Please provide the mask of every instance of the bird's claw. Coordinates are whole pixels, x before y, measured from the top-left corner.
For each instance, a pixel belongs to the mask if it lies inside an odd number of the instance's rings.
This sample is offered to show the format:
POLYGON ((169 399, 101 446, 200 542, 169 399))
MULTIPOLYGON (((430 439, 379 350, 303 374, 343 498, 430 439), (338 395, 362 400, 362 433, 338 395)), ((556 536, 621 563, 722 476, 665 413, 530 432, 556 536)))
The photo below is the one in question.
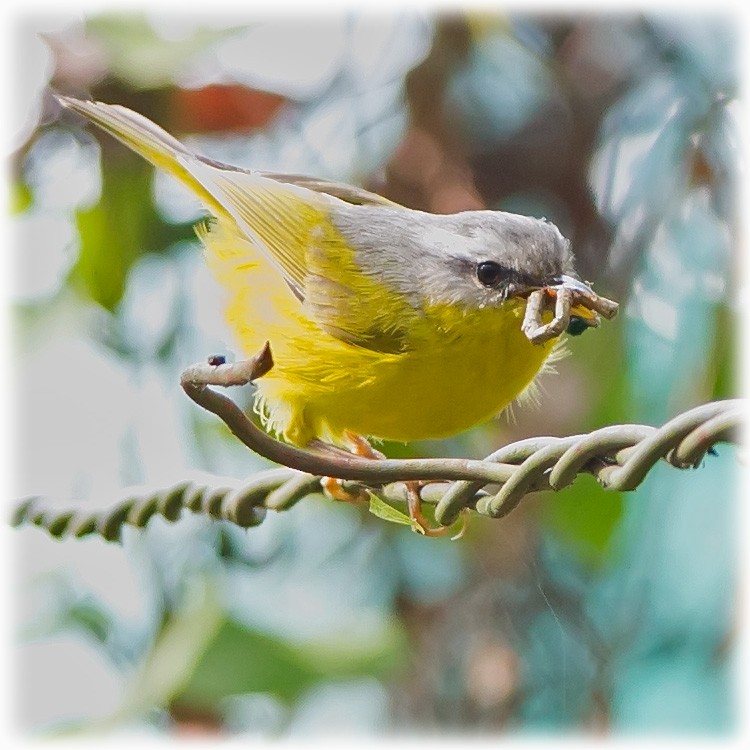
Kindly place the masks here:
POLYGON ((429 521, 425 518, 421 508, 422 502, 420 493, 423 483, 418 481, 408 481, 404 483, 406 487, 407 504, 409 516, 416 530, 423 535, 432 537, 443 536, 450 530, 450 526, 430 526, 429 521))

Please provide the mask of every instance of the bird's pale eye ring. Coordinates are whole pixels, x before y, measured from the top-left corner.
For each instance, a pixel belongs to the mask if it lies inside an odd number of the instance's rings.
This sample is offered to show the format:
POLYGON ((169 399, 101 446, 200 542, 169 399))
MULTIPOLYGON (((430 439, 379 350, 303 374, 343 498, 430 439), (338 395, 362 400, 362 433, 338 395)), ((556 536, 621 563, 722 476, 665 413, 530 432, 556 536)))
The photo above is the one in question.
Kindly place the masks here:
POLYGON ((483 261, 478 264, 476 268, 476 277, 481 284, 487 287, 495 287, 501 282, 506 275, 506 271, 501 265, 493 261, 483 261))

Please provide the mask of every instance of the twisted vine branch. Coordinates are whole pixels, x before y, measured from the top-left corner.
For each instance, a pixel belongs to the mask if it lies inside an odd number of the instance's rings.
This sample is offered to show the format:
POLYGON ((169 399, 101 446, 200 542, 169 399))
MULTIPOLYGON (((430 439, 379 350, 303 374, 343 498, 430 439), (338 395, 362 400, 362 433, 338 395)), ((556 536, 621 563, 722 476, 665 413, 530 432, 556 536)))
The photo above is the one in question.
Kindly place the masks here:
POLYGON ((349 481, 345 485, 374 488, 389 503, 406 503, 405 480, 429 481, 422 491, 422 501, 433 505, 436 522, 450 526, 465 507, 495 519, 506 515, 529 493, 546 489, 559 490, 571 484, 580 473, 593 474, 605 490, 626 491, 635 489, 660 459, 679 469, 696 467, 717 442, 736 442, 747 406, 744 400, 715 401, 693 408, 658 428, 638 424, 609 426, 586 434, 563 438, 541 437, 522 440, 501 448, 483 460, 455 459, 367 459, 317 445, 305 450, 280 442, 253 424, 232 400, 209 388, 209 384, 225 386, 248 384, 274 366, 268 344, 255 358, 235 364, 199 364, 185 370, 180 381, 184 391, 198 404, 220 417, 240 440, 253 451, 286 467, 258 473, 238 487, 212 487, 188 481, 146 494, 128 497, 105 512, 62 511, 45 508, 38 497, 20 502, 12 518, 14 526, 30 523, 46 529, 52 536, 82 536, 95 533, 108 540, 118 540, 125 523, 142 529, 156 513, 169 520, 176 520, 184 508, 247 528, 261 524, 268 510, 284 510, 319 489, 322 475, 349 481))

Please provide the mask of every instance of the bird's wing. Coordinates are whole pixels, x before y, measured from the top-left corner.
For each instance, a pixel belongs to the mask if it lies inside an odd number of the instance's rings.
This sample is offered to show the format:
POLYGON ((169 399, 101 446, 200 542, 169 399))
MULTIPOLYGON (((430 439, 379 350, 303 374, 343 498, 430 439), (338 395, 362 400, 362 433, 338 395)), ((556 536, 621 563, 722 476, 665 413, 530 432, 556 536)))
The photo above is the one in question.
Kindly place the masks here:
POLYGON ((389 299, 375 280, 365 276, 354 262, 352 250, 330 221, 330 204, 343 202, 398 206, 373 193, 343 184, 301 176, 268 174, 237 168, 194 155, 183 144, 147 118, 123 106, 59 97, 61 103, 91 120, 156 166, 170 173, 191 189, 217 217, 231 220, 238 230, 281 275, 311 317, 332 335, 351 344, 386 352, 404 351, 406 345, 402 323, 407 321, 411 307, 396 296, 389 299))
POLYGON ((201 160, 183 159, 185 166, 232 218, 242 233, 277 266, 311 318, 331 335, 350 344, 385 353, 399 353, 408 349, 408 324, 416 313, 408 302, 384 288, 378 280, 364 274, 355 261, 355 253, 330 219, 330 203, 339 199, 321 195, 299 184, 278 181, 264 174, 225 169, 201 160))
POLYGON ((223 169, 190 156, 178 158, 185 168, 221 207, 223 213, 231 218, 238 228, 281 274, 300 300, 304 301, 306 280, 309 273, 306 256, 310 244, 323 236, 329 223, 324 199, 316 194, 295 186, 279 183, 258 173, 223 169))
POLYGON ((373 205, 395 207, 401 207, 399 204, 373 192, 346 183, 321 179, 303 175, 263 172, 264 175, 279 182, 291 184, 306 188, 310 190, 331 196, 355 205, 373 205))
POLYGON ((307 175, 250 170, 197 155, 196 158, 203 163, 227 171, 257 174, 280 183, 299 186, 324 195, 328 195, 354 205, 370 205, 396 207, 404 208, 399 204, 378 194, 347 183, 314 177, 307 175))

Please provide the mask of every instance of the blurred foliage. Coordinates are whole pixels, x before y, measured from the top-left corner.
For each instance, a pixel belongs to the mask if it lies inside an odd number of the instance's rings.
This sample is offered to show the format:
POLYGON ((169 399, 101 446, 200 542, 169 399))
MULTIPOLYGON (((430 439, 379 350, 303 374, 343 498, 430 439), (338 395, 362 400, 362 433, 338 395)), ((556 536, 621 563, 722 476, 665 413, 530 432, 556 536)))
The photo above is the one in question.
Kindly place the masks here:
MULTIPOLYGON (((549 217, 572 240, 582 276, 624 304, 621 318, 569 343, 570 354, 543 383, 541 403, 447 441, 383 446, 389 455, 484 455, 501 444, 533 434, 569 435, 613 423, 645 421, 656 425, 696 402, 735 395, 738 240, 736 207, 738 146, 737 39, 731 16, 646 14, 560 16, 480 13, 374 16, 356 12, 305 19, 104 14, 19 21, 16 65, 33 84, 19 90, 10 198, 16 237, 15 322, 21 413, 16 495, 37 493, 106 503, 125 483, 166 484, 202 470, 239 478, 266 465, 177 392, 181 368, 231 345, 220 318, 221 294, 207 277, 191 227, 201 214, 195 201, 118 144, 60 112, 48 89, 124 104, 153 119, 209 157, 242 165, 356 182, 412 207, 441 213, 487 207, 549 217)), ((723 447, 692 474, 658 470, 634 493, 615 497, 585 479, 561 493, 527 500, 502 522, 474 521, 460 542, 422 538, 356 508, 312 498, 246 532, 194 516, 126 536, 123 545, 51 541, 32 528, 17 532, 22 584, 19 721, 25 732, 135 727, 144 732, 230 732, 256 736, 447 729, 534 732, 546 730, 726 732, 735 724, 731 680, 735 591, 735 455, 723 447)))
POLYGON ((171 87, 192 57, 231 33, 232 29, 212 29, 199 26, 177 33, 177 38, 164 37, 169 25, 160 26, 144 16, 133 14, 97 15, 86 20, 87 34, 97 42, 106 59, 108 75, 137 90, 165 88, 171 87))
POLYGON ((121 300, 126 284, 128 272, 139 254, 150 251, 166 232, 159 231, 163 226, 150 201, 133 201, 131 196, 147 194, 151 180, 150 170, 139 164, 137 168, 129 169, 127 164, 120 164, 116 172, 102 172, 102 198, 94 207, 77 212, 76 223, 80 244, 77 264, 74 270, 85 286, 85 292, 93 301, 112 312, 121 300))

